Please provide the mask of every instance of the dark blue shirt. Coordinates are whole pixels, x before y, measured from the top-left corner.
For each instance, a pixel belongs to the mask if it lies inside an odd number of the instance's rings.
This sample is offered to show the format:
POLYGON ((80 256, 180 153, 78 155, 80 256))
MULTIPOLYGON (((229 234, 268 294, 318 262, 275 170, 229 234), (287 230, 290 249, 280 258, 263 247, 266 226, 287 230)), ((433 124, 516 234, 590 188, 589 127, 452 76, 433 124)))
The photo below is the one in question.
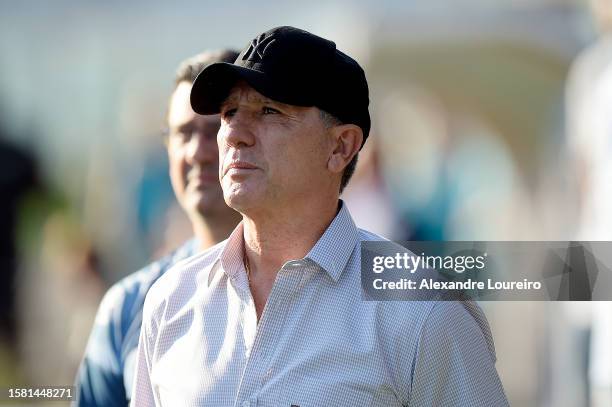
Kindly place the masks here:
POLYGON ((119 406, 127 406, 131 397, 136 357, 145 297, 151 286, 170 268, 178 262, 195 254, 198 248, 197 239, 192 239, 171 254, 124 278, 111 287, 104 297, 99 307, 86 350, 76 381, 77 406, 102 406, 106 407, 119 406))

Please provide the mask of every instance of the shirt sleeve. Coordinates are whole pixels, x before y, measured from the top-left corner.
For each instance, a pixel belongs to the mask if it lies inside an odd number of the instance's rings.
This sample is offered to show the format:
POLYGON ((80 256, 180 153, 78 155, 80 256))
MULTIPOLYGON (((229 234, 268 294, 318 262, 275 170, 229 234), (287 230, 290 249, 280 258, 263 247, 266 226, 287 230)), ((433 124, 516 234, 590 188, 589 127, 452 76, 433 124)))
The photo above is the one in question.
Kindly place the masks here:
POLYGON ((487 407, 508 406, 508 402, 495 367, 495 356, 492 347, 487 341, 488 325, 480 309, 480 318, 476 317, 463 306, 461 302, 438 302, 432 309, 424 324, 420 337, 414 364, 414 370, 408 406, 414 407, 453 406, 487 407), (486 329, 481 326, 484 322, 486 329))
POLYGON ((123 368, 120 357, 121 353, 121 309, 123 305, 123 293, 119 287, 115 286, 109 290, 103 299, 98 310, 86 349, 85 354, 78 371, 75 385, 76 389, 76 406, 83 407, 106 406, 113 407, 118 406, 125 407, 128 403, 126 396, 123 378, 123 368))
POLYGON ((147 311, 150 304, 150 298, 146 297, 143 315, 143 320, 141 328, 137 354, 136 365, 134 380, 132 387, 132 397, 130 406, 135 407, 154 406, 158 405, 152 385, 151 378, 151 372, 153 347, 155 342, 155 323, 150 312, 147 311))

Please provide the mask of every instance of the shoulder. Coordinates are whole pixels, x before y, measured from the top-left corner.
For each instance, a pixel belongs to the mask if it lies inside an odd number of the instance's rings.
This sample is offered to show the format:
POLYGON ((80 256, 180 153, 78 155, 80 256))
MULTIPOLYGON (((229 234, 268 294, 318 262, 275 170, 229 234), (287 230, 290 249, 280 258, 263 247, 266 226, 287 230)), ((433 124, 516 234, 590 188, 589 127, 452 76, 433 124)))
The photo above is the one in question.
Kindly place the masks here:
POLYGON ((361 243, 366 242, 371 242, 373 243, 371 247, 375 247, 379 250, 383 250, 395 253, 405 253, 403 252, 411 253, 411 251, 405 247, 400 244, 390 240, 387 238, 366 230, 362 229, 358 229, 359 240, 361 243))
POLYGON ((180 307, 188 301, 196 292, 199 287, 207 286, 209 274, 217 262, 221 253, 227 242, 226 240, 195 255, 182 260, 172 265, 169 270, 154 283, 147 294, 144 307, 143 319, 157 318, 161 310, 165 310, 169 305, 174 308, 180 307))
POLYGON ((163 274, 164 269, 159 262, 155 262, 125 277, 114 284, 110 287, 104 296, 100 304, 96 318, 95 325, 101 327, 111 324, 115 324, 119 328, 122 326, 124 321, 128 321, 138 308, 138 303, 143 304, 147 292, 151 285, 163 274))
POLYGON ((358 234, 360 243, 367 242, 378 242, 382 244, 377 244, 371 247, 381 248, 393 252, 410 252, 408 249, 401 245, 384 237, 369 231, 362 229, 358 229, 358 234))
POLYGON ((450 344, 458 342, 470 343, 472 344, 481 343, 493 362, 496 362, 496 357, 492 334, 486 316, 478 304, 475 301, 467 300, 465 301, 438 301, 431 309, 423 327, 421 335, 423 341, 438 341, 450 344))
POLYGON ((137 343, 137 337, 140 325, 143 307, 147 293, 154 283, 176 262, 186 257, 193 251, 194 241, 189 241, 173 252, 118 281, 110 287, 104 296, 98 309, 90 337, 90 345, 95 349, 110 349, 116 356, 116 360, 121 360, 123 348, 133 341, 137 343), (103 347, 102 342, 110 342, 103 347))
POLYGON ((108 290, 103 299, 98 312, 100 319, 118 317, 129 320, 133 319, 134 315, 139 313, 142 309, 146 295, 155 282, 171 268, 175 264, 190 256, 193 252, 195 241, 190 240, 174 251, 137 271, 125 277, 117 282, 108 290))
POLYGON ((372 232, 359 228, 358 227, 358 232, 359 240, 362 241, 385 241, 389 242, 390 240, 386 238, 372 232))
POLYGON ((392 241, 384 237, 372 232, 359 228, 358 231, 358 238, 360 245, 357 246, 356 249, 364 248, 364 246, 368 248, 375 248, 376 251, 382 250, 395 253, 398 252, 404 252, 409 251, 399 244, 392 241))
POLYGON ((372 305, 377 309, 376 328, 378 343, 383 360, 395 384, 395 390, 402 400, 408 400, 415 381, 423 370, 433 369, 438 373, 443 369, 450 369, 452 363, 464 357, 480 361, 486 366, 493 366, 495 362, 495 353, 492 337, 485 317, 475 303, 455 301, 380 301, 372 305))
POLYGON ((79 403, 85 405, 108 405, 117 403, 125 404, 126 381, 131 377, 127 358, 137 347, 142 318, 143 305, 148 291, 157 279, 161 276, 176 262, 190 255, 195 247, 194 241, 189 241, 175 251, 116 282, 105 294, 98 309, 77 379, 79 403))

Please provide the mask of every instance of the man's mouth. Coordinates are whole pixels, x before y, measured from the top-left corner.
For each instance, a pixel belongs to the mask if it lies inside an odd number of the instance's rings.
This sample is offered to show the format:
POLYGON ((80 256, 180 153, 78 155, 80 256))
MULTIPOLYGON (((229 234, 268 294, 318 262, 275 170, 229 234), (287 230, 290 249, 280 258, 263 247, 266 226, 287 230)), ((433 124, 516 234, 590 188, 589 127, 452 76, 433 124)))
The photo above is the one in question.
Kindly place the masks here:
POLYGON ((233 161, 228 165, 226 166, 225 170, 224 175, 231 171, 234 172, 243 172, 258 169, 258 167, 248 162, 244 161, 233 161))

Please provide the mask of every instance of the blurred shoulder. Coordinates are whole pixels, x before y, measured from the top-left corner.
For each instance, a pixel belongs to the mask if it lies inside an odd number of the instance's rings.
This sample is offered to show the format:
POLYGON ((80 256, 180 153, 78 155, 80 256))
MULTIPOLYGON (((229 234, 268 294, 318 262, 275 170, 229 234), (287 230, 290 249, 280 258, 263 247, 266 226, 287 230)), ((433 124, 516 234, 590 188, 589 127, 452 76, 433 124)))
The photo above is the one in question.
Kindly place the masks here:
POLYGON ((113 322, 119 323, 123 320, 129 319, 131 314, 138 311, 139 305, 142 306, 147 292, 153 283, 164 273, 163 259, 150 264, 143 268, 123 278, 112 285, 107 291, 100 304, 96 318, 96 325, 107 325, 113 322))
POLYGON ((141 311, 147 294, 153 284, 175 264, 188 257, 194 253, 198 243, 193 239, 186 242, 180 247, 163 257, 151 263, 137 271, 121 279, 111 286, 103 298, 98 311, 97 322, 103 323, 113 319, 128 321, 141 311))

